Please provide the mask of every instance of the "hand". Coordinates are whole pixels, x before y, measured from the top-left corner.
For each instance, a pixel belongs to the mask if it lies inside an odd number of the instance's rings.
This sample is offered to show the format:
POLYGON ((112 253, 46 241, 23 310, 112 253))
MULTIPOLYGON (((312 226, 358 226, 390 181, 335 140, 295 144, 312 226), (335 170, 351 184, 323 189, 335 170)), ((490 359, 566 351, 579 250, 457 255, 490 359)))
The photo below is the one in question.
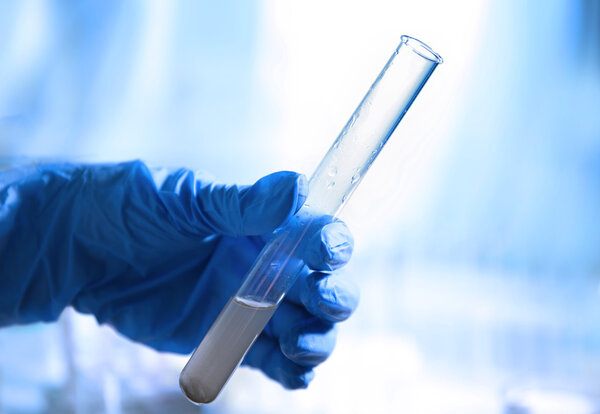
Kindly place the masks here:
MULTIPOLYGON (((65 307, 71 305, 81 312, 94 314, 99 322, 110 324, 127 337, 164 351, 188 353, 198 344, 222 308, 237 288, 263 246, 266 236, 282 224, 301 207, 307 192, 306 178, 295 173, 281 172, 264 177, 252 186, 223 186, 199 180, 188 169, 151 171, 141 162, 104 165, 46 165, 0 173, 0 325, 55 320, 65 307)), ((312 368, 327 358, 335 344, 335 324, 347 318, 357 306, 358 292, 352 284, 336 275, 323 272, 336 269, 348 261, 353 247, 352 237, 343 222, 323 216, 318 232, 301 254, 312 269, 303 273, 244 360, 244 364, 256 367, 288 388, 305 387, 312 377, 312 368)))

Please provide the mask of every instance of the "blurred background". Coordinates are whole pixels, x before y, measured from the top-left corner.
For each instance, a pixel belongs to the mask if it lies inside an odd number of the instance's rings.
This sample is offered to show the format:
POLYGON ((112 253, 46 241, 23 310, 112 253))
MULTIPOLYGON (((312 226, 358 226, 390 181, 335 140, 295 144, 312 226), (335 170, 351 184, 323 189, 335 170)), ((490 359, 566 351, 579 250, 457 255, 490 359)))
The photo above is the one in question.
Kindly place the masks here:
POLYGON ((184 166, 201 169, 226 182, 250 183, 269 172, 284 169, 311 173, 405 33, 426 42, 446 60, 438 68, 343 213, 356 238, 355 254, 344 273, 361 287, 361 304, 355 316, 341 327, 336 352, 316 372, 316 378, 306 391, 288 392, 256 371, 241 368, 215 403, 201 409, 188 404, 178 390, 177 375, 188 358, 158 353, 120 338, 110 327, 98 327, 94 319, 67 309, 57 324, 21 326, 0 330, 0 413, 281 413, 600 413, 600 0, 351 1, 129 1, 0 1, 0 155, 2 168, 35 160, 90 162, 142 159, 152 165, 184 166))

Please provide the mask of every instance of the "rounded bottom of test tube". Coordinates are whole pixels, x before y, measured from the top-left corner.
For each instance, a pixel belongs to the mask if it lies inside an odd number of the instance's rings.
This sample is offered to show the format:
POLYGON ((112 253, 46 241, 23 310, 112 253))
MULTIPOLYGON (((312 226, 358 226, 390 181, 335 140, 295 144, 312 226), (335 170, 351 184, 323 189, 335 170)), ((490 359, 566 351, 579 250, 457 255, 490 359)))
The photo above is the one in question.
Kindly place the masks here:
POLYGON ((215 400, 231 375, 239 365, 246 353, 271 317, 276 309, 276 305, 264 302, 258 302, 251 299, 237 297, 230 300, 224 308, 182 371, 179 378, 180 387, 187 398, 194 404, 207 404, 215 400))
POLYGON ((179 377, 179 385, 183 393, 188 400, 192 403, 196 405, 208 404, 215 400, 218 394, 218 392, 207 393, 204 386, 202 384, 202 378, 192 378, 184 373, 179 377))

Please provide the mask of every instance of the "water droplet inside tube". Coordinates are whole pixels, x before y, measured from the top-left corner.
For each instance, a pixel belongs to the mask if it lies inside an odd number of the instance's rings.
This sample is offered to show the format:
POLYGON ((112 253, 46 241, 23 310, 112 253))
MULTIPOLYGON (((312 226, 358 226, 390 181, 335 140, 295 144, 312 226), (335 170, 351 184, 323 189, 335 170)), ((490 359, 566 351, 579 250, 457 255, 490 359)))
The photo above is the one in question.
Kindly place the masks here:
POLYGON ((334 186, 335 188, 335 181, 332 181, 328 184, 327 189, 331 190, 334 186))
POLYGON ((333 177, 337 175, 337 168, 334 166, 330 166, 327 171, 329 176, 333 177))
POLYGON ((360 173, 359 172, 355 172, 351 178, 351 184, 356 184, 354 183, 358 182, 358 181, 360 177, 360 173))

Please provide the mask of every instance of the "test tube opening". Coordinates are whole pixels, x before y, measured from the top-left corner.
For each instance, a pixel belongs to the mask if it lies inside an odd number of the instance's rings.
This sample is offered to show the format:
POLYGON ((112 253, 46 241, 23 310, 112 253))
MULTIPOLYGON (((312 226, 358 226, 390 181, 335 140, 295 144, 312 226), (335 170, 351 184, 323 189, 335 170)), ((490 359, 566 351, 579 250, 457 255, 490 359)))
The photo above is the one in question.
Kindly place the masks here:
POLYGON ((404 44, 408 46, 416 53, 420 56, 435 63, 439 64, 443 63, 443 58, 438 54, 430 47, 424 43, 419 40, 404 34, 401 38, 401 45, 404 44))

